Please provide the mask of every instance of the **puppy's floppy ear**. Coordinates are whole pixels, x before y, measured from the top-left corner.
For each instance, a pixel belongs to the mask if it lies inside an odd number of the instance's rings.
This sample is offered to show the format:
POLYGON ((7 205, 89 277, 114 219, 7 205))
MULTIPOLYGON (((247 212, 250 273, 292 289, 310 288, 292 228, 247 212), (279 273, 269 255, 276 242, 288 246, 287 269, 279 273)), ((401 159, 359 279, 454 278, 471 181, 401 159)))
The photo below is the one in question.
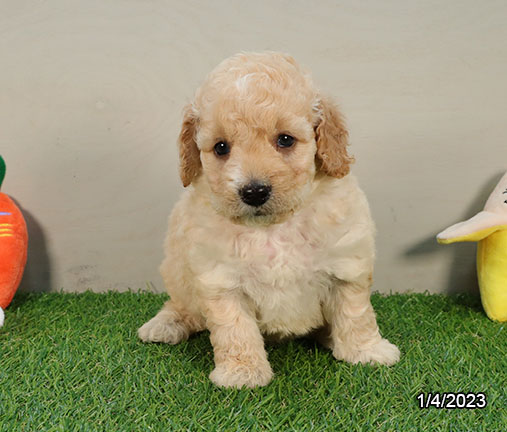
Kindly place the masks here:
POLYGON ((348 132, 345 127, 343 118, 334 103, 326 98, 320 98, 316 106, 316 110, 318 114, 318 121, 315 128, 317 147, 316 159, 318 168, 330 176, 338 178, 342 178, 348 174, 350 170, 350 164, 354 163, 354 158, 347 153, 348 139, 348 132))
POLYGON ((180 177, 184 187, 186 187, 200 174, 201 168, 200 153, 195 138, 197 122, 197 115, 191 103, 184 108, 183 115, 183 121, 178 141, 180 162, 180 177))

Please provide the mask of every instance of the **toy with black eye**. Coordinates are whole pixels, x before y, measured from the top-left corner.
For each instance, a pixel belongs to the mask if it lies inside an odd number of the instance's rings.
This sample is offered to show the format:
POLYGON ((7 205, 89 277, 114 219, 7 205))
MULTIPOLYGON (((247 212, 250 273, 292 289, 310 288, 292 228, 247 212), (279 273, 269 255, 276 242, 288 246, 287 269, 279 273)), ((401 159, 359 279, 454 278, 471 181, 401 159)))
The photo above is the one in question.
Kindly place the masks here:
POLYGON ((506 173, 491 194, 487 201, 483 210, 469 220, 456 224, 441 232, 437 237, 438 242, 444 244, 466 241, 478 241, 477 256, 477 271, 482 304, 488 317, 494 320, 503 322, 507 321, 507 201, 505 197, 507 193, 507 173, 506 173))

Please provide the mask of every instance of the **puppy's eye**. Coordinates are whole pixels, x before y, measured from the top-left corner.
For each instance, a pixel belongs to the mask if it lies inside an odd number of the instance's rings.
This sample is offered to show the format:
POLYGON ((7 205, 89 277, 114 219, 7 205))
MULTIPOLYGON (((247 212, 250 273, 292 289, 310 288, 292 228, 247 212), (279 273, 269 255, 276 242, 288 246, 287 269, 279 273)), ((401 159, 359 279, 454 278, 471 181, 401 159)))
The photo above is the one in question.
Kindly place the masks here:
POLYGON ((230 145, 223 141, 221 141, 214 145, 214 151, 217 156, 222 156, 227 155, 230 151, 230 145))
POLYGON ((277 139, 277 146, 282 148, 286 148, 290 147, 294 144, 295 140, 295 138, 289 135, 285 134, 280 134, 277 139))

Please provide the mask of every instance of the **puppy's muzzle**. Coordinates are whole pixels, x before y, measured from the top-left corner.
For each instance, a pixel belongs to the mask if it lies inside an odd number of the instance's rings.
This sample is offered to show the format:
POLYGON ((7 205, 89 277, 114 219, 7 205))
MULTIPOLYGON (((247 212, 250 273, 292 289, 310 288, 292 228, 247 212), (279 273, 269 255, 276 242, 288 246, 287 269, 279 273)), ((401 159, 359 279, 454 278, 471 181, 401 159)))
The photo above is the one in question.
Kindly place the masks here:
POLYGON ((272 188, 269 184, 261 183, 256 181, 252 181, 238 191, 242 201, 246 204, 254 207, 258 207, 262 205, 267 202, 270 197, 272 188))

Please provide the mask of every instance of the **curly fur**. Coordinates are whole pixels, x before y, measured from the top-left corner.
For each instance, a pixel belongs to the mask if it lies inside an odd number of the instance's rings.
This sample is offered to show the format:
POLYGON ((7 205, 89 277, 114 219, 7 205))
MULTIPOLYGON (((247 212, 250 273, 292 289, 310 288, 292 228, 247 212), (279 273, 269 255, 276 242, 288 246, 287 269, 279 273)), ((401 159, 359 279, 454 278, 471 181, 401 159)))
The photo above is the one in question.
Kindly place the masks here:
POLYGON ((142 341, 176 343, 205 328, 209 329, 215 357, 215 368, 209 377, 218 385, 234 387, 267 385, 273 376, 264 347, 264 338, 278 339, 316 333, 337 359, 351 362, 392 364, 399 360, 399 350, 380 336, 370 298, 374 257, 374 227, 366 198, 349 170, 353 159, 347 152, 347 131, 338 109, 316 90, 309 75, 289 56, 276 53, 251 53, 236 55, 224 61, 210 74, 197 92, 193 103, 186 108, 179 140, 182 183, 189 187, 172 212, 165 246, 166 256, 160 269, 171 298, 157 315, 138 330, 142 341), (238 190, 253 179, 272 185, 271 198, 259 208, 242 203, 238 190), (277 148, 276 139, 282 132, 294 136, 297 142, 290 148, 277 148), (227 141, 232 149, 227 156, 217 156, 212 149, 218 141, 227 141))

